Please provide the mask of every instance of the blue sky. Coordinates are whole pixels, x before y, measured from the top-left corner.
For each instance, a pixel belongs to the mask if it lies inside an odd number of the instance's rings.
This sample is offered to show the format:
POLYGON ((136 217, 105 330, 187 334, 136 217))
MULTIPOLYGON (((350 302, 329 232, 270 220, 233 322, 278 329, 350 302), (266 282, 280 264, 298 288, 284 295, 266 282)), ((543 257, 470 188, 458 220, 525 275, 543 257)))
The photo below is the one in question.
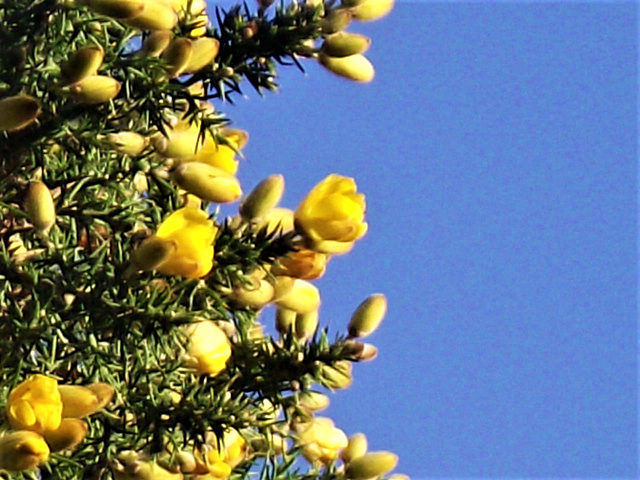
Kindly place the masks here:
POLYGON ((306 76, 292 69, 281 73, 281 92, 261 98, 252 93, 232 105, 217 105, 252 136, 239 175, 246 191, 270 173, 284 173, 288 185, 283 204, 293 208, 312 186, 331 172, 353 176, 367 197, 370 230, 350 254, 334 258, 319 285, 323 299, 321 321, 333 331, 344 330, 352 310, 370 293, 383 292, 389 297, 389 313, 381 329, 369 339, 381 349, 376 361, 356 366, 354 387, 335 395, 329 414, 347 433, 366 432, 373 450, 393 450, 401 456, 398 470, 416 478, 513 477, 636 478, 638 469, 637 344, 637 111, 638 5, 634 2, 400 2, 389 18, 349 28, 374 38, 368 55, 376 67, 376 79, 369 85, 350 84, 309 62, 306 76))

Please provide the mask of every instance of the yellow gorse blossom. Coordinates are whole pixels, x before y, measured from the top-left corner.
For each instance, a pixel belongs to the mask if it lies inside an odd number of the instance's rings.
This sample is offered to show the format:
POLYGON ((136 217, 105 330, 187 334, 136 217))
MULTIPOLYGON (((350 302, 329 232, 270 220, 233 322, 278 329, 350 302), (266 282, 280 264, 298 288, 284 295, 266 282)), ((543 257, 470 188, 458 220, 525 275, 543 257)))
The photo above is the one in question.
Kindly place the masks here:
POLYGON ((302 448, 301 453, 311 463, 319 462, 325 464, 337 459, 341 450, 348 445, 348 439, 345 433, 336 427, 331 419, 324 417, 316 417, 309 422, 298 426, 298 443, 302 448))
POLYGON ((186 363, 197 370, 201 374, 216 375, 225 369, 227 360, 231 357, 231 345, 224 331, 211 321, 207 320, 187 325, 185 328, 187 333, 188 339, 186 363))
POLYGON ((198 464, 196 472, 203 475, 196 477, 202 480, 223 480, 227 478, 231 475, 233 469, 244 460, 246 452, 246 442, 236 429, 228 429, 224 434, 218 446, 216 440, 209 442, 213 444, 208 446, 201 457, 196 456, 198 464))
POLYGON ((39 433, 23 430, 12 432, 0 436, 0 470, 6 470, 12 472, 29 470, 48 460, 50 451, 48 446, 43 437, 39 433))
POLYGON ((315 186, 298 207, 295 213, 296 226, 306 238, 310 248, 316 251, 335 254, 344 253, 350 250, 354 242, 365 234, 367 230, 367 224, 364 220, 366 206, 364 195, 356 192, 357 187, 355 182, 352 178, 331 174, 315 186))
POLYGON ((199 278, 209 273, 213 266, 214 249, 213 244, 217 231, 213 221, 209 219, 207 213, 194 205, 188 205, 169 215, 160 225, 154 237, 174 244, 175 248, 171 250, 165 258, 156 269, 164 274, 182 276, 189 278, 199 278))
POLYGON ((57 429, 60 425, 62 418, 63 403, 58 388, 58 383, 56 379, 43 375, 37 374, 29 377, 12 390, 8 398, 7 415, 11 427, 17 430, 28 430, 40 433, 57 429))

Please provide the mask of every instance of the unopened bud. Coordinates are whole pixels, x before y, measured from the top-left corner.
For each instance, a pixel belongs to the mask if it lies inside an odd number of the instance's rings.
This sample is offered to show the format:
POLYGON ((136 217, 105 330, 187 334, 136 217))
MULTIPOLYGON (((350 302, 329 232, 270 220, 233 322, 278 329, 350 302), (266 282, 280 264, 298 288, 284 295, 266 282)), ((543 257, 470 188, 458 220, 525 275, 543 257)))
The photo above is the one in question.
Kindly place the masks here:
POLYGON ((97 73, 98 69, 102 63, 104 58, 104 51, 99 45, 92 45, 81 48, 73 53, 65 64, 61 68, 62 81, 64 85, 68 85, 76 83, 88 77, 97 73))
POLYGON ((321 52, 318 57, 319 63, 336 75, 355 81, 366 83, 372 81, 375 75, 375 71, 373 66, 367 58, 361 54, 357 54, 344 57, 332 57, 321 52))
POLYGON ((40 181, 35 181, 30 184, 27 194, 26 201, 26 210, 31 222, 37 230, 43 231, 47 231, 52 227, 55 222, 56 216, 54 202, 51 193, 45 184, 40 181))
POLYGON ((275 323, 277 331, 282 335, 290 332, 293 326, 296 319, 296 312, 288 309, 282 308, 277 308, 275 316, 275 323))
POLYGON ((27 95, 16 95, 0 100, 0 130, 12 131, 21 129, 32 123, 37 117, 40 111, 40 104, 38 100, 31 96, 27 95))
POLYGON ((85 386, 73 385, 58 385, 58 390, 62 400, 63 405, 62 416, 79 418, 84 417, 96 412, 98 409, 99 401, 97 395, 91 390, 85 386))
POLYGON ((345 463, 349 463, 355 459, 361 457, 366 454, 368 446, 367 437, 362 433, 357 433, 350 437, 346 448, 342 450, 341 454, 341 458, 345 463))
POLYGON ((371 43, 371 39, 363 35, 341 31, 327 37, 323 43, 322 48, 322 52, 332 57, 344 57, 365 52, 369 47, 371 43))
POLYGON ((131 263, 140 270, 148 271, 153 270, 160 266, 168 257, 174 253, 177 248, 177 244, 173 241, 159 238, 155 236, 151 236, 143 241, 133 252, 131 258, 131 263))
POLYGON ((117 151, 126 155, 135 156, 139 155, 144 149, 148 143, 146 138, 136 132, 128 131, 121 131, 121 132, 106 134, 106 139, 113 147, 117 151))
POLYGON ((182 164, 175 169, 173 173, 173 178, 180 187, 202 199, 217 203, 228 203, 236 201, 243 194, 238 180, 232 175, 221 169, 199 162, 189 162, 182 164))
POLYGON ((192 55, 184 71, 186 73, 194 73, 204 68, 208 65, 211 64, 217 55, 219 50, 219 41, 216 39, 208 37, 204 37, 192 41, 192 55))
POLYGON ((256 309, 260 309, 272 301, 274 294, 274 287, 267 281, 263 279, 251 278, 251 283, 248 285, 239 285, 233 288, 229 297, 241 305, 256 309))
POLYGON ((380 476, 385 474, 392 470, 397 465, 398 459, 397 455, 386 451, 368 453, 355 459, 346 465, 345 474, 347 478, 355 480, 364 480, 380 476))
POLYGON ((352 364, 348 361, 337 361, 332 366, 326 365, 322 367, 320 375, 323 385, 333 390, 348 388, 353 382, 352 371, 352 364))
POLYGON ((167 48, 171 42, 173 35, 171 31, 163 30, 158 30, 151 33, 144 41, 142 45, 141 52, 145 55, 151 57, 159 57, 167 48))
POLYGON ((387 307, 387 302, 386 297, 382 294, 373 294, 360 304, 354 312, 349 323, 348 328, 349 335, 353 337, 360 338, 368 336, 378 328, 386 313, 387 307))
POLYGON ((295 279, 289 277, 275 276, 275 302, 277 306, 295 311, 300 314, 309 313, 317 310, 320 304, 320 295, 318 289, 313 285, 305 280, 295 279))
POLYGON ((81 103, 94 104, 106 102, 116 97, 120 90, 121 84, 115 79, 109 76, 97 75, 93 75, 87 77, 71 86, 69 91, 73 99, 81 103))
POLYGON ((300 394, 299 398, 299 402, 300 406, 307 409, 315 412, 324 410, 329 406, 330 400, 328 396, 324 394, 311 391, 300 394))
POLYGON ((42 436, 34 432, 22 430, 4 434, 0 438, 0 469, 15 472, 30 470, 36 467, 40 464, 48 460, 50 451, 49 447, 42 436))
POLYGON ((176 462, 180 471, 184 473, 190 473, 195 470, 197 465, 195 457, 190 452, 184 451, 180 451, 176 456, 176 462))
POLYGON ((385 16, 391 11, 394 5, 394 0, 365 0, 360 3, 352 8, 351 7, 351 12, 355 20, 364 21, 371 21, 376 20, 385 16))
POLYGON ((267 213, 264 217, 260 218, 257 227, 260 228, 266 228, 267 233, 279 232, 284 233, 292 231, 294 228, 294 213, 291 209, 277 207, 267 213))
POLYGON ((171 30, 178 24, 178 17, 176 13, 169 4, 158 1, 146 1, 142 12, 138 15, 125 21, 130 26, 143 30, 171 30))
POLYGON ((329 12, 325 17, 322 22, 322 29, 323 33, 330 34, 338 32, 343 30, 348 27, 351 21, 352 17, 351 13, 347 10, 341 9, 334 9, 329 12))
POLYGON ((186 68, 191 58, 193 49, 191 40, 187 38, 178 38, 173 40, 166 50, 162 54, 161 58, 167 62, 167 75, 171 78, 178 77, 186 68))
POLYGON ((145 6, 145 0, 88 0, 85 2, 90 9, 97 13, 118 19, 128 19, 141 14, 145 6))
POLYGON ((86 388, 90 389, 94 393, 98 399, 97 410, 101 409, 108 405, 111 401, 115 392, 114 387, 106 383, 100 382, 96 382, 86 386, 86 388))
POLYGON ((301 314, 297 314, 294 326, 294 335, 300 342, 305 342, 313 336, 318 327, 319 320, 318 311, 315 310, 310 312, 301 314))
POLYGON ((284 190, 284 177, 281 175, 271 175, 262 181, 254 188, 243 202, 240 208, 240 213, 243 218, 249 220, 263 216, 276 207, 282 197, 284 190))
POLYGON ((83 441, 87 434, 88 430, 88 426, 86 422, 78 418, 63 418, 59 427, 59 428, 53 431, 45 431, 44 436, 47 443, 52 452, 59 452, 57 451, 72 449, 83 441))
POLYGON ((306 249, 302 249, 291 253, 288 257, 280 258, 277 264, 273 266, 271 271, 275 275, 284 275, 296 278, 307 280, 315 279, 321 277, 325 272, 327 263, 329 256, 325 254, 306 249))

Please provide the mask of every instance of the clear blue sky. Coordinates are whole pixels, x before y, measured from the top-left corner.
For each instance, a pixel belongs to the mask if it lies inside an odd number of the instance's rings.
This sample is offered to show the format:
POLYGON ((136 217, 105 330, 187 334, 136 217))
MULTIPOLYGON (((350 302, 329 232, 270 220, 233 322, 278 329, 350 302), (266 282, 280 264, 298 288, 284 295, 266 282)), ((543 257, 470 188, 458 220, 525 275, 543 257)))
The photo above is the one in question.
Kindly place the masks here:
POLYGON ((638 5, 634 2, 450 2, 400 3, 387 19, 350 28, 374 38, 368 55, 376 66, 377 78, 365 86, 342 81, 309 62, 306 77, 293 70, 283 72, 280 94, 237 99, 236 106, 217 105, 252 135, 239 176, 247 191, 267 174, 284 173, 288 184, 284 204, 293 208, 315 183, 331 172, 353 176, 367 196, 370 231, 349 255, 332 259, 326 276, 318 282, 323 298, 321 322, 343 331, 353 308, 370 293, 386 292, 391 306, 385 324, 369 339, 381 349, 377 361, 356 366, 354 387, 335 396, 329 413, 347 433, 366 432, 373 450, 395 450, 401 457, 398 470, 416 477, 636 477, 638 468, 637 210, 638 5))

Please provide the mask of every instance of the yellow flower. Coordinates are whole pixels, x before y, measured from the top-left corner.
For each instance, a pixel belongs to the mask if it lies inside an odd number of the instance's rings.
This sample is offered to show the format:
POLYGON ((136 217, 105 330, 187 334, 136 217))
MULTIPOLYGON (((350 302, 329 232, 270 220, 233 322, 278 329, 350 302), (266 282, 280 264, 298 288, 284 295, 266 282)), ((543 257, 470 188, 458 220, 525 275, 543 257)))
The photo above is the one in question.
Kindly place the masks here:
POLYGON ((213 221, 209 219, 207 213, 193 205, 187 205, 168 216, 158 228, 154 237, 174 243, 175 249, 171 249, 166 258, 155 268, 163 274, 182 276, 189 278, 199 278, 205 276, 213 266, 214 249, 213 244, 217 231, 213 221))
POLYGON ((309 422, 298 426, 298 442, 302 447, 301 453, 310 463, 319 462, 326 464, 337 459, 341 450, 348 446, 348 439, 345 433, 341 430, 335 427, 331 419, 323 417, 314 418, 309 422))
POLYGON ((229 477, 233 469, 244 460, 246 451, 246 442, 236 429, 230 429, 225 431, 219 447, 216 440, 208 447, 203 456, 197 455, 196 460, 198 465, 196 468, 196 473, 204 474, 196 478, 203 480, 223 480, 229 477))
POLYGON ((367 230, 367 225, 364 221, 365 207, 365 199, 363 194, 356 193, 357 187, 352 178, 331 174, 318 184, 311 191, 298 207, 295 213, 296 226, 307 239, 310 248, 316 251, 335 254, 344 253, 350 250, 354 242, 365 234, 367 230))
POLYGON ((20 430, 22 431, 11 432, 0 437, 0 470, 14 471, 22 471, 29 470, 48 460, 50 451, 48 445, 40 434, 30 431, 20 430))
POLYGON ((229 145, 218 143, 209 135, 207 135, 202 146, 197 153, 191 158, 183 161, 194 161, 208 164, 226 171, 231 174, 235 174, 238 168, 238 163, 235 158, 236 152, 244 148, 248 141, 248 133, 242 130, 226 128, 222 130, 222 135, 229 145))
POLYGON ((12 390, 8 399, 7 415, 11 427, 18 430, 30 430, 40 433, 57 429, 61 425, 63 405, 58 388, 58 383, 56 379, 43 375, 37 374, 29 377, 12 390))
POLYGON ((227 360, 231 357, 231 345, 224 331, 217 326, 213 321, 206 320, 187 325, 186 330, 189 340, 187 351, 186 363, 197 370, 201 374, 216 375, 225 369, 227 360))

